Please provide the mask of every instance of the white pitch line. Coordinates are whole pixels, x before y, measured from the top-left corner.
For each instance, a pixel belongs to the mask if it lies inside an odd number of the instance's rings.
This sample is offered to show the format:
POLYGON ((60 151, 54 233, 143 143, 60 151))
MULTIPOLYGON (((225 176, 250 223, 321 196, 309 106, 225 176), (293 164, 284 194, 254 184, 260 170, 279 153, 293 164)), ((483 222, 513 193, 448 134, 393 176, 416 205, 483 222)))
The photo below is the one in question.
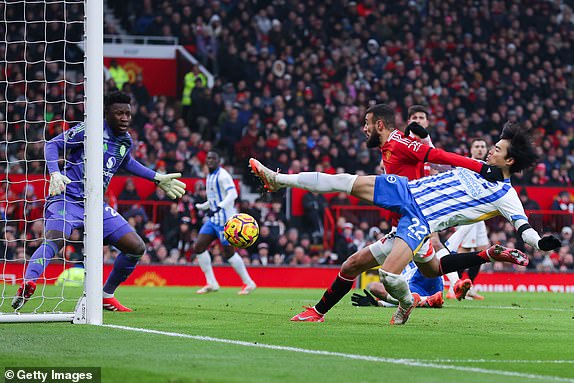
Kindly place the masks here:
POLYGON ((480 368, 449 365, 443 365, 434 363, 408 359, 398 359, 334 352, 319 350, 314 350, 285 346, 273 345, 235 340, 217 338, 206 336, 200 336, 171 332, 109 324, 102 327, 159 335, 204 341, 231 344, 241 346, 293 352, 297 353, 339 357, 349 359, 366 361, 387 363, 407 366, 461 371, 495 375, 518 377, 528 379, 546 380, 546 381, 574 383, 574 379, 554 376, 530 374, 508 371, 491 370, 480 368))
MULTIPOLYGON (((550 308, 532 307, 510 306, 499 306, 477 305, 467 305, 459 307, 466 309, 490 309, 513 310, 522 310, 541 311, 564 312, 570 312, 574 314, 574 309, 570 308, 550 308)), ((453 308, 456 306, 451 306, 447 306, 453 308)))
POLYGON ((507 360, 485 359, 427 359, 429 360, 421 359, 417 359, 417 361, 427 363, 499 363, 510 364, 514 363, 533 364, 574 364, 574 360, 507 360))

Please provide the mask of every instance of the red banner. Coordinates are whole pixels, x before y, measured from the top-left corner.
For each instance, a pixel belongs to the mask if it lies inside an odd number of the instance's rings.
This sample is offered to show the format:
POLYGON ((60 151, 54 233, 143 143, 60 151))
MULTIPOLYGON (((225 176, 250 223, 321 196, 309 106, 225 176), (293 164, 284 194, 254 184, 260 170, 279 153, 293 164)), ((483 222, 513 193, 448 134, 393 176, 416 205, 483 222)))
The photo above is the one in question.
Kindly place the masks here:
POLYGON ((475 287, 477 291, 488 292, 549 292, 574 293, 574 274, 569 273, 491 273, 481 272, 475 282, 475 287))
MULTIPOLYGON (((332 283, 338 273, 338 268, 294 267, 249 267, 249 273, 259 287, 308 288, 324 288, 332 283)), ((151 286, 201 286, 205 284, 205 277, 198 266, 184 265, 139 265, 124 285, 151 286)), ((231 266, 214 266, 214 271, 217 279, 222 286, 240 287, 243 282, 231 266)), ((9 263, 0 266, 0 284, 3 280, 9 284, 18 284, 22 279, 25 265, 9 263)), ((50 264, 39 283, 43 283, 45 278, 47 284, 53 284, 57 278, 65 269, 63 264, 50 264)), ((104 280, 112 270, 112 265, 104 265, 104 280)))
MULTIPOLYGON (((483 272, 478 276, 475 286, 478 291, 495 292, 545 292, 574 293, 574 273, 511 273, 501 272, 491 273, 483 272)), ((250 267, 248 271, 259 287, 298 288, 328 288, 338 274, 339 268, 329 267, 250 267)), ((200 286, 205 284, 204 275, 198 266, 184 265, 139 265, 131 276, 124 284, 142 286, 200 286)), ((17 284, 22 279, 25 265, 9 263, 0 266, 0 284, 3 280, 8 284, 17 284)), ((239 277, 230 266, 214 266, 214 273, 222 286, 240 287, 242 283, 239 277)), ((64 264, 51 264, 44 273, 48 284, 53 284, 64 268, 64 264)), ((111 271, 113 265, 104 265, 104 280, 111 271)), ((44 283, 42 278, 39 282, 44 283)))
POLYGON ((144 83, 150 95, 164 95, 172 97, 176 97, 177 82, 177 62, 172 58, 134 58, 106 57, 104 60, 104 65, 109 68, 112 58, 116 60, 120 66, 124 68, 128 74, 131 82, 134 82, 137 74, 142 74, 144 83))

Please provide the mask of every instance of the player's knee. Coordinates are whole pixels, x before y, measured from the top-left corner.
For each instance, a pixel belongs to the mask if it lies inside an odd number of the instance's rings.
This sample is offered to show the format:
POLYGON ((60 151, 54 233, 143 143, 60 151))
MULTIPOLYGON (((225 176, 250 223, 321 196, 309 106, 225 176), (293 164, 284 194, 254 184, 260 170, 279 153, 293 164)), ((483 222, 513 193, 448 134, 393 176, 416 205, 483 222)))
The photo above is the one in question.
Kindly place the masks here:
POLYGON ((351 256, 342 264, 341 271, 344 275, 355 277, 365 270, 365 266, 359 257, 355 256, 351 256))
POLYGON ((207 249, 206 247, 196 242, 192 246, 192 250, 194 254, 199 254, 203 252, 207 249))
POLYGON ((130 251, 129 253, 134 256, 136 256, 139 258, 141 258, 145 252, 146 248, 144 241, 140 238, 139 241, 136 242, 133 247, 130 251))

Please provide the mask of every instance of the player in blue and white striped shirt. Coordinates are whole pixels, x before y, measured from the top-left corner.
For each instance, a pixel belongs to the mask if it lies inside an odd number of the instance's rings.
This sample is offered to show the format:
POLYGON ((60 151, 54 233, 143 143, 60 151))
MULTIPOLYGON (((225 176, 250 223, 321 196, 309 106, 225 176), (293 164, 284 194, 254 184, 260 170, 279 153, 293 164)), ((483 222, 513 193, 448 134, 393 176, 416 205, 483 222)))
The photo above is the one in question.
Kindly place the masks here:
POLYGON ((243 260, 225 238, 223 234, 223 228, 227 220, 232 216, 237 213, 234 204, 238 194, 233 179, 227 170, 220 166, 220 155, 215 151, 210 151, 205 161, 209 171, 206 181, 207 201, 196 205, 196 209, 207 211, 209 218, 204 223, 200 230, 197 240, 193 246, 193 251, 197 256, 198 262, 206 278, 206 285, 197 291, 199 295, 219 290, 219 284, 216 279, 212 267, 210 254, 207 249, 215 239, 219 239, 223 247, 224 256, 241 278, 244 285, 239 294, 243 295, 248 294, 257 287, 249 275, 243 260))
MULTIPOLYGON (((393 175, 361 176, 346 174, 329 175, 316 172, 307 172, 296 174, 279 174, 270 170, 254 159, 249 160, 252 170, 263 182, 268 190, 276 190, 287 187, 295 187, 321 193, 342 191, 381 207, 401 214, 395 240, 389 253, 384 252, 381 246, 374 244, 353 254, 341 267, 341 274, 355 278, 362 272, 378 265, 382 266, 379 272, 386 290, 401 303, 391 320, 391 324, 404 324, 416 304, 405 280, 400 274, 432 232, 456 226, 484 220, 500 214, 512 222, 524 241, 538 250, 548 251, 560 246, 560 241, 552 236, 541 237, 529 224, 519 198, 509 181, 510 175, 534 164, 537 158, 529 133, 518 124, 507 123, 502 132, 500 139, 490 151, 487 160, 488 165, 497 166, 502 172, 505 182, 488 182, 479 174, 457 168, 451 171, 409 182, 406 178, 393 175)), ((440 261, 434 256, 428 257, 424 263, 421 259, 414 259, 424 276, 433 277, 495 259, 527 265, 528 257, 516 250, 507 250, 497 253, 487 252, 460 254, 442 257, 440 261)), ((385 134, 384 127, 375 126, 365 131, 367 137, 385 134)), ((316 312, 322 317, 323 313, 316 312)))

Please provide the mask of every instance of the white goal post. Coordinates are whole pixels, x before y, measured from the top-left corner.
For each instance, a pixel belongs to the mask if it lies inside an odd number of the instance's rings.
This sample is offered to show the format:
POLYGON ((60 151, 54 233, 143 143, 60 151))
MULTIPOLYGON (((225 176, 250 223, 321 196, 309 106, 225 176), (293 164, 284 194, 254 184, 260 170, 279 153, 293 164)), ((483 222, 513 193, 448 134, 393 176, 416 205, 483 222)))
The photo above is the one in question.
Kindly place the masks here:
MULTIPOLYGON (((99 0, 5 0, 0 5, 0 9, 4 22, 4 36, 0 36, 0 46, 4 45, 4 57, 0 57, 0 88, 4 94, 0 94, 0 129, 0 152, 4 151, 4 155, 0 157, 0 174, 4 174, 0 202, 2 208, 0 266, 0 323, 19 322, 68 322, 99 325, 103 323, 102 306, 103 255, 103 126, 103 2, 99 0), (27 152, 28 147, 41 143, 42 148, 49 136, 45 129, 41 135, 43 139, 34 142, 27 140, 32 134, 32 126, 43 126, 47 128, 53 116, 48 117, 52 109, 53 96, 48 91, 55 83, 63 87, 63 100, 57 101, 64 105, 83 104, 85 127, 85 194, 83 256, 85 278, 82 291, 77 293, 71 298, 64 295, 65 282, 60 289, 51 286, 55 278, 40 278, 33 298, 37 300, 30 310, 15 311, 11 306, 11 301, 23 279, 24 263, 13 253, 14 243, 23 243, 24 253, 30 242, 26 234, 32 222, 27 222, 25 213, 20 222, 7 214, 10 209, 25 209, 27 204, 43 202, 41 197, 30 201, 25 193, 23 197, 12 198, 10 188, 20 182, 26 189, 29 184, 27 152), (67 99, 67 86, 80 88, 83 84, 83 99, 71 101, 67 99), (68 48, 73 47, 78 51, 84 50, 83 59, 68 61, 68 48), (83 37, 68 39, 68 27, 77 29, 83 24, 83 37), (42 118, 28 122, 29 110, 43 107, 42 118), (29 77, 26 69, 35 65, 44 68, 44 72, 33 78, 29 77), (60 67, 64 78, 50 79, 47 72, 54 67, 60 67), (10 154, 11 145, 24 148, 23 159, 10 154), (14 136, 9 128, 18 125, 24 127, 23 138, 14 136), (23 88, 20 98, 12 100, 9 95, 13 94, 11 87, 23 88), (73 70, 76 75, 80 66, 83 73, 83 80, 75 80, 68 77, 73 70), (22 239, 13 236, 11 232, 16 225, 23 227, 22 239), (17 182, 11 182, 12 170, 16 168, 22 170, 17 182), (36 32, 44 30, 44 42, 30 35, 32 30, 36 32), (13 109, 25 104, 23 115, 16 119, 13 109), (11 274, 7 267, 17 265, 22 275, 11 274), (49 35, 64 28, 63 39, 49 35), (60 44, 64 49, 49 51, 51 44, 60 44), (21 67, 25 68, 23 76, 12 76, 21 67), (69 15, 81 9, 82 15, 75 14, 75 19, 69 15), (35 58, 31 59, 39 45, 42 46, 35 58), (29 87, 44 90, 29 92, 29 87), (29 93, 34 93, 35 99, 29 98, 29 93), (59 20, 54 14, 62 16, 59 20)), ((63 268, 74 264, 58 253, 54 258, 60 258, 64 263, 63 268)), ((64 125, 70 121, 64 111, 59 121, 64 125)), ((50 179, 44 164, 44 180, 50 179)), ((16 248, 15 252, 21 257, 22 250, 16 248)), ((72 121, 70 126, 80 121, 72 121)))

